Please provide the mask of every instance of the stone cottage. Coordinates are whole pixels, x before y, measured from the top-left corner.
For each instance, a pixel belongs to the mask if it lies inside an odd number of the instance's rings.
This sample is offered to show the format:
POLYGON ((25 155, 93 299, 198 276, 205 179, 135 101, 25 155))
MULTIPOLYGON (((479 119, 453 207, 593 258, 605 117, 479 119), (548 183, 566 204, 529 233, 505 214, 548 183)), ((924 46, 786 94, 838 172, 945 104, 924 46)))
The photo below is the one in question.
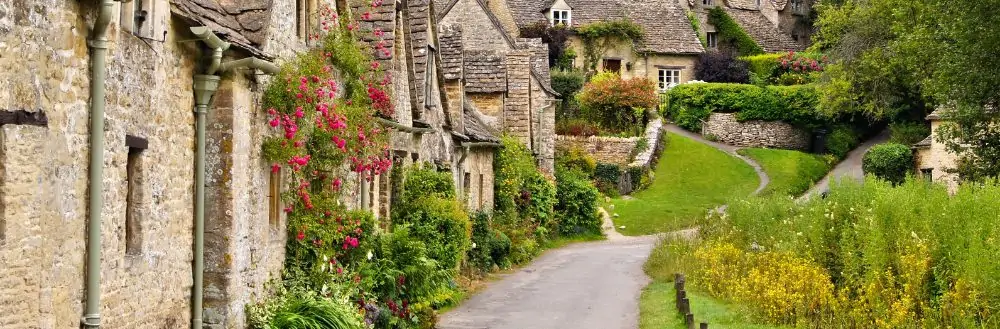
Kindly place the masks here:
POLYGON ((954 191, 957 187, 959 180, 958 175, 951 171, 957 168, 958 159, 958 155, 948 149, 946 144, 936 137, 942 125, 947 123, 943 118, 944 113, 942 109, 937 109, 925 118, 930 121, 931 127, 931 134, 921 141, 912 146, 915 155, 916 167, 920 176, 928 180, 944 184, 954 191))
MULTIPOLYGON (((569 27, 578 27, 596 22, 627 19, 641 26, 644 31, 643 41, 634 46, 631 42, 621 42, 608 49, 597 64, 598 72, 618 72, 623 78, 644 77, 657 83, 658 89, 662 92, 675 85, 694 79, 694 65, 697 58, 704 50, 682 8, 672 1, 610 0, 505 0, 513 15, 515 24, 521 29, 540 22, 552 25, 562 24, 569 27)), ((582 40, 574 35, 570 39, 571 46, 578 56, 573 65, 582 69, 586 64, 583 58, 584 50, 582 40)))
POLYGON ((449 97, 456 102, 455 107, 468 105, 487 125, 522 141, 535 155, 541 169, 550 173, 554 171, 555 135, 555 102, 559 95, 552 89, 548 69, 548 47, 538 39, 518 39, 512 24, 505 25, 501 16, 512 22, 510 13, 497 1, 471 0, 434 0, 435 15, 440 24, 443 58, 445 71, 444 78, 449 97))
MULTIPOLYGON (((263 296, 265 282, 277 276, 283 265, 287 235, 279 195, 283 187, 281 174, 273 174, 261 154, 261 141, 271 133, 260 105, 261 92, 278 65, 310 47, 318 10, 327 5, 344 15, 366 3, 340 0, 204 0, 86 1, 28 0, 0 4, 0 203, 0 328, 78 328, 82 322, 85 328, 244 328, 244 305, 263 296)), ((452 172, 471 209, 489 209, 492 204, 492 158, 499 134, 464 96, 453 102, 446 91, 436 24, 429 0, 387 1, 362 23, 387 31, 390 53, 377 55, 392 75, 396 117, 384 121, 396 131, 391 145, 398 165, 426 160, 452 172)), ((388 215, 396 177, 381 176, 369 183, 357 178, 348 183, 347 205, 388 215)))
POLYGON ((715 27, 708 22, 708 12, 711 8, 720 7, 759 45, 767 52, 776 52, 799 51, 804 50, 810 43, 812 31, 811 21, 809 17, 811 10, 811 0, 678 0, 679 5, 697 16, 706 46, 710 49, 717 49, 719 38, 715 27))

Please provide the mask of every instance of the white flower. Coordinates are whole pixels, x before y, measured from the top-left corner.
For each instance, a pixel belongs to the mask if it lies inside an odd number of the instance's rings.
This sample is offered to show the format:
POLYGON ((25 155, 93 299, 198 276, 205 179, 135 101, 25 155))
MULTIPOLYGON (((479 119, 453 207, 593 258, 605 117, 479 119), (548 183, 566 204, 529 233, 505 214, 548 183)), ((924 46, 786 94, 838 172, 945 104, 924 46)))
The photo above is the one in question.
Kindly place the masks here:
POLYGON ((474 241, 471 246, 472 249, 474 249, 478 246, 477 245, 474 241))
POLYGON ((370 251, 368 251, 366 256, 368 260, 371 260, 373 256, 373 253, 370 251))

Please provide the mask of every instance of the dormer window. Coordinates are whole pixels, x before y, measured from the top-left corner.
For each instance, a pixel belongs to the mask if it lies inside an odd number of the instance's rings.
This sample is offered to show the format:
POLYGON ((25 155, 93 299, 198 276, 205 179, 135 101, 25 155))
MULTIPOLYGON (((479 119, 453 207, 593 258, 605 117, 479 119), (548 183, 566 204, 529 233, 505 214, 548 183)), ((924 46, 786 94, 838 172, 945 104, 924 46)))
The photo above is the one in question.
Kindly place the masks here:
POLYGON ((562 25, 565 26, 571 26, 571 10, 552 10, 552 21, 551 19, 552 26, 562 25))
POLYGON ((713 0, 702 0, 703 5, 706 6, 710 6, 714 5, 713 0))

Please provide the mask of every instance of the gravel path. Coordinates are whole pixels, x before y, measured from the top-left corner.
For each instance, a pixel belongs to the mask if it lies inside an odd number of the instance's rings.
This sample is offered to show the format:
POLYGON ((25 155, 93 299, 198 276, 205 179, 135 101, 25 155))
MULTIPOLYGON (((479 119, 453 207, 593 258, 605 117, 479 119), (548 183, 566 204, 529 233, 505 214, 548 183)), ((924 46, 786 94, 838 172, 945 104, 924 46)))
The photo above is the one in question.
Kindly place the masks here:
POLYGON ((866 141, 850 152, 847 157, 833 168, 830 173, 799 198, 799 201, 805 201, 812 197, 823 193, 829 191, 831 181, 841 180, 845 178, 863 182, 864 174, 862 166, 865 153, 875 145, 887 142, 889 139, 889 132, 886 130, 866 141))

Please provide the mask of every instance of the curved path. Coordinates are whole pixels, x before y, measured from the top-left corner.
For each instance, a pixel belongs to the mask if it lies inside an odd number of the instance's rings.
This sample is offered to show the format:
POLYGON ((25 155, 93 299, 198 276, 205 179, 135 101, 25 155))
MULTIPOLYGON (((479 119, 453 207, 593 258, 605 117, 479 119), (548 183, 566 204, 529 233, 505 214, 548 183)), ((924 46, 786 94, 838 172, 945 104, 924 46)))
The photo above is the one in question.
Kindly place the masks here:
POLYGON ((818 182, 797 200, 804 201, 812 197, 829 191, 831 181, 840 180, 845 178, 860 181, 864 181, 863 158, 869 149, 875 145, 887 142, 890 136, 888 130, 886 130, 862 143, 848 154, 848 156, 834 167, 823 179, 818 182))
POLYGON ((742 160, 752 167, 753 167, 759 178, 759 186, 751 195, 755 195, 761 192, 770 182, 770 178, 764 171, 760 165, 751 159, 743 156, 737 153, 737 150, 741 149, 742 147, 735 146, 714 142, 707 140, 701 135, 684 129, 672 123, 665 123, 663 130, 686 137, 715 148, 729 154, 742 160))

